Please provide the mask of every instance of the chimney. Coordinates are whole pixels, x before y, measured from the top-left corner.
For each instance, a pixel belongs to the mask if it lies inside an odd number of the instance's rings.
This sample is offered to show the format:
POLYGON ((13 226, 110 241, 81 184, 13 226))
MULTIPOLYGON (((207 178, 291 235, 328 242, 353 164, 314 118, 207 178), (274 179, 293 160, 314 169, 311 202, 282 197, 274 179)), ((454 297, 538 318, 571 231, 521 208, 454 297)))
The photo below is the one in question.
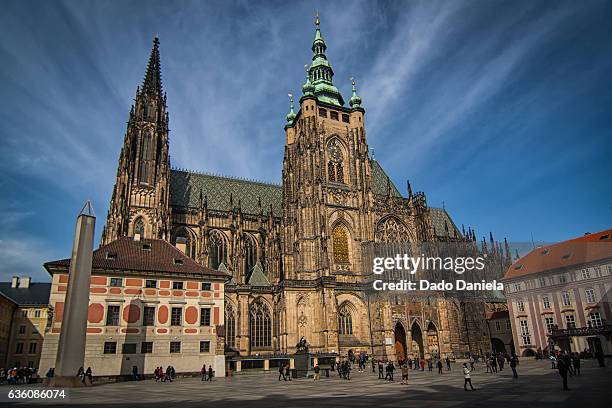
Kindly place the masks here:
POLYGON ((17 288, 19 283, 19 277, 15 276, 13 276, 11 282, 11 288, 17 288))
POLYGON ((19 278, 19 288, 28 288, 30 287, 31 277, 27 276, 26 276, 19 278))

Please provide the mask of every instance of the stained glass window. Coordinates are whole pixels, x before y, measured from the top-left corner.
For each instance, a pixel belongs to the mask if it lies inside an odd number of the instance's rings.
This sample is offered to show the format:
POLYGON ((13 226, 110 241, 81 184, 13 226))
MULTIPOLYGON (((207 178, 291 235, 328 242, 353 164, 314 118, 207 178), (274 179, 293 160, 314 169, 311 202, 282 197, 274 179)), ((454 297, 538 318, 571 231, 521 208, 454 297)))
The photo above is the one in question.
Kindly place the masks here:
POLYGON ((245 250, 245 273, 249 273, 255 265, 257 261, 257 247, 254 238, 248 234, 244 234, 245 242, 244 246, 245 250))
POLYGON ((338 312, 338 333, 341 335, 353 335, 352 317, 349 309, 346 305, 342 305, 338 312))
POLYGON ((226 341, 227 346, 234 348, 235 346, 235 316, 233 308, 229 303, 226 304, 225 315, 226 341))
POLYGON ((250 340, 252 348, 266 348, 271 347, 271 319, 268 306, 260 299, 258 299, 250 306, 250 340))
POLYGON ((224 234, 217 230, 212 230, 210 233, 209 268, 217 269, 221 263, 225 263, 227 255, 227 243, 223 235, 224 234))
POLYGON ((134 231, 134 235, 139 234, 140 238, 145 238, 145 230, 144 223, 142 218, 140 218, 135 222, 134 231))
POLYGON ((344 227, 338 224, 333 230, 332 234, 333 250, 333 257, 334 263, 343 264, 349 263, 349 255, 348 238, 347 233, 344 227))

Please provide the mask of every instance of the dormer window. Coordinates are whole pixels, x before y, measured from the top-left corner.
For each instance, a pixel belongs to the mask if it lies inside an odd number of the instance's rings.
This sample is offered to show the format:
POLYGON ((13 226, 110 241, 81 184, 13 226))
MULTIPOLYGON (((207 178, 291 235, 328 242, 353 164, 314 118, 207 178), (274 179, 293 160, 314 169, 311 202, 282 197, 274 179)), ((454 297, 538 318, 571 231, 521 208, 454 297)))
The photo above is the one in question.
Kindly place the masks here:
POLYGON ((184 263, 182 259, 174 259, 174 264, 177 265, 183 265, 183 263, 184 263))
POLYGON ((151 251, 151 245, 149 244, 143 244, 142 247, 143 250, 146 251, 151 251))
POLYGON ((111 260, 115 260, 117 259, 117 255, 116 253, 112 253, 106 252, 105 257, 106 259, 111 260))

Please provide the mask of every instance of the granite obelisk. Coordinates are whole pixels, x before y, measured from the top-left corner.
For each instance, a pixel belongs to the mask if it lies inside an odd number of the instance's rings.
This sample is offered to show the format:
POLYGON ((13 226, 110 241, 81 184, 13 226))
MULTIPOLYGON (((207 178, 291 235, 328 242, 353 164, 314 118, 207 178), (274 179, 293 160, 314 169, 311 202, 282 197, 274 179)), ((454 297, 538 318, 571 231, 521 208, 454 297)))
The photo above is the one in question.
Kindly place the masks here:
POLYGON ((75 234, 69 271, 69 275, 60 335, 56 360, 55 375, 51 382, 54 386, 79 386, 83 384, 76 376, 78 371, 84 364, 90 281, 91 277, 93 246, 96 219, 90 202, 87 201, 77 218, 75 234))

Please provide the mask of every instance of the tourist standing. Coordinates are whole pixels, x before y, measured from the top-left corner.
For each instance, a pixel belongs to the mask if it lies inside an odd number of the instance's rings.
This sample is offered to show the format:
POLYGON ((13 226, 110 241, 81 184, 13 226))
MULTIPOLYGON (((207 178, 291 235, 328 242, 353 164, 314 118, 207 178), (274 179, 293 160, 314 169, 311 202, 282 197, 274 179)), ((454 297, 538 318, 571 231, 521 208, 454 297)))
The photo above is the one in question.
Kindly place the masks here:
POLYGON ((408 380, 409 368, 406 363, 405 361, 404 364, 401 366, 402 380, 401 384, 408 385, 408 380))
POLYGON ((204 363, 201 369, 201 381, 206 381, 207 373, 206 363, 205 365, 204 363))
POLYGON ((446 359, 447 371, 450 371, 451 369, 451 362, 449 356, 447 356, 446 359))
POLYGON ((314 379, 315 381, 320 379, 320 368, 318 364, 316 365, 315 365, 313 370, 314 372, 314 379))
POLYGON ((93 376, 92 375, 92 370, 89 366, 85 372, 85 378, 89 381, 89 385, 92 385, 93 376))
POLYGON ((421 359, 420 362, 421 371, 424 371, 425 364, 425 360, 423 359, 421 359))
POLYGON ((212 364, 210 364, 208 370, 208 381, 211 382, 214 375, 212 364))
POLYGON ((387 379, 390 381, 394 381, 393 377, 394 367, 393 362, 391 361, 389 361, 386 368, 386 374, 385 379, 387 379))
POLYGON ((569 390, 567 383, 568 372, 568 368, 564 359, 560 358, 557 362, 557 368, 561 377, 562 377, 563 383, 563 390, 569 390))
POLYGON ((489 359, 487 359, 485 365, 486 363, 486 373, 491 373, 493 372, 491 368, 491 360, 489 359))
POLYGON ((383 374, 384 369, 383 364, 383 362, 379 360, 378 363, 378 379, 385 379, 384 375, 383 374))
POLYGON ((427 363, 428 367, 428 371, 430 371, 431 372, 433 368, 433 362, 431 358, 429 358, 427 363))
POLYGON ((463 365, 464 381, 464 390, 467 391, 468 391, 467 386, 469 383, 471 390, 475 390, 472 384, 471 379, 470 373, 472 372, 467 368, 467 363, 464 363, 463 365))
POLYGON ((513 356, 511 360, 510 361, 510 366, 512 370, 513 374, 513 379, 518 379, 518 376, 516 368, 517 366, 517 359, 513 356))
POLYGON ((497 373, 497 361, 494 355, 493 358, 491 360, 491 368, 492 372, 497 373))
POLYGON ((551 353, 549 357, 549 358, 551 362, 551 369, 556 369, 556 365, 557 359, 554 353, 551 353))
POLYGON ((439 374, 443 374, 443 365, 441 360, 438 360, 437 363, 438 372, 439 374))
POLYGON ((286 377, 288 381, 293 381, 291 380, 290 371, 290 365, 288 362, 285 367, 285 377, 286 377))
MULTIPOLYGON (((281 377, 284 381, 288 381, 287 380, 284 374, 285 369, 283 364, 282 363, 279 367, 279 374, 278 381, 281 381, 281 377)), ((332 362, 332 367, 333 367, 333 363, 332 362)), ((332 369, 333 372, 333 368, 332 369)))
POLYGON ((572 362, 574 373, 579 376, 580 375, 580 371, 581 363, 578 353, 574 353, 571 359, 572 359, 572 362))

